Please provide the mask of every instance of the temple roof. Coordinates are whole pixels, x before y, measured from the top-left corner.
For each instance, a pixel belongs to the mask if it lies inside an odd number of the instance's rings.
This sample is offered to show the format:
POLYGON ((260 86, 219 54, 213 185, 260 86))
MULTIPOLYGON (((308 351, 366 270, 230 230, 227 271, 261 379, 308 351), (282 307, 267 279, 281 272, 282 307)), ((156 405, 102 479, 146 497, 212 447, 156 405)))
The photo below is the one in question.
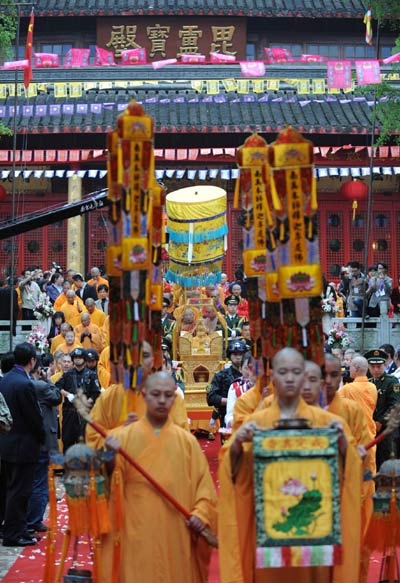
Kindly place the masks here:
MULTIPOLYGON (((222 15, 232 15, 252 17, 297 17, 320 18, 351 18, 360 17, 365 11, 361 0, 215 0, 136 0, 132 3, 132 0, 37 0, 35 4, 35 14, 39 16, 88 16, 155 15, 159 16, 178 15, 195 15, 199 16, 222 15)), ((22 6, 21 13, 26 16, 30 13, 30 8, 22 6)))
MULTIPOLYGON (((310 66, 290 65, 268 68, 266 79, 243 79, 238 65, 224 66, 170 66, 157 71, 148 66, 124 67, 89 67, 85 69, 35 69, 31 86, 36 94, 28 98, 22 96, 17 98, 17 132, 36 134, 101 133, 114 128, 116 118, 132 98, 142 103, 147 113, 154 117, 157 133, 166 134, 244 133, 255 131, 266 133, 277 132, 289 124, 307 134, 368 134, 371 130, 372 98, 352 92, 331 94, 324 89, 326 78, 326 66, 316 65, 310 66)), ((14 97, 9 95, 4 99, 0 99, 0 122, 12 129, 14 97)), ((8 94, 15 72, 3 72, 2 80, 8 94)))

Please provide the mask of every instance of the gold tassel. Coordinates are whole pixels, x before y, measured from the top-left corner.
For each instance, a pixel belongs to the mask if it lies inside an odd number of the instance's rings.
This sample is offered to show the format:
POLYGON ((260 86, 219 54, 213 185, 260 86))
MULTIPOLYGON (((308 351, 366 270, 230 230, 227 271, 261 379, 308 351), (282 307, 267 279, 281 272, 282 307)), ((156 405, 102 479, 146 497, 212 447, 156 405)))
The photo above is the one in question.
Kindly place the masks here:
POLYGON ((311 209, 312 211, 316 211, 318 207, 317 198, 317 181, 314 175, 313 174, 313 169, 311 169, 312 174, 311 201, 311 209))
POLYGON ((310 216, 308 224, 308 232, 307 237, 310 241, 312 238, 313 226, 312 221, 312 217, 310 216))
POLYGON ((279 232, 279 239, 280 241, 284 241, 285 233, 285 229, 283 221, 281 223, 280 221, 279 232))
POLYGON ((272 171, 271 170, 270 184, 271 198, 274 209, 279 211, 282 210, 282 206, 278 194, 276 187, 274 176, 272 171))
POLYGON ((61 581, 64 566, 69 546, 71 536, 71 532, 68 528, 64 534, 61 552, 60 561, 56 575, 55 582, 58 583, 61 581))
POLYGON ((239 204, 240 186, 240 175, 236 180, 234 193, 233 204, 233 209, 237 209, 239 208, 239 204))
POLYGON ((123 156, 122 145, 120 141, 117 144, 117 182, 120 184, 124 183, 123 182, 123 156))
POLYGON ((352 204, 352 220, 354 223, 356 216, 356 212, 358 207, 358 203, 357 200, 354 200, 352 204))
POLYGON ((121 552, 121 540, 122 518, 122 505, 121 478, 119 469, 115 469, 113 476, 114 506, 114 525, 115 529, 114 540, 113 558, 112 575, 112 583, 119 583, 121 552))

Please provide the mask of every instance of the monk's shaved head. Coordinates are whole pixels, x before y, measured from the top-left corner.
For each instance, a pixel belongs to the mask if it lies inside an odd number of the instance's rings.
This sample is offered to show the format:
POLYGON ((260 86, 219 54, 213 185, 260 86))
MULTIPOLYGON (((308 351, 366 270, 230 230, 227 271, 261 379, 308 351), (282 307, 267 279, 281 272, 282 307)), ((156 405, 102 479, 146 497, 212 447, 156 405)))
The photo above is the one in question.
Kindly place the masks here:
POLYGON ((355 357, 354 357, 351 363, 351 367, 355 369, 357 376, 366 376, 368 369, 368 363, 367 359, 362 356, 357 356, 355 357))
POLYGON ((155 373, 148 376, 145 381, 144 386, 145 389, 149 389, 156 385, 161 384, 159 383, 171 385, 175 388, 175 381, 171 375, 162 371, 160 371, 155 373))
POLYGON ((302 356, 298 351, 290 347, 286 347, 281 350, 275 354, 272 360, 272 368, 279 366, 279 362, 283 359, 293 359, 299 362, 304 370, 304 360, 302 356))

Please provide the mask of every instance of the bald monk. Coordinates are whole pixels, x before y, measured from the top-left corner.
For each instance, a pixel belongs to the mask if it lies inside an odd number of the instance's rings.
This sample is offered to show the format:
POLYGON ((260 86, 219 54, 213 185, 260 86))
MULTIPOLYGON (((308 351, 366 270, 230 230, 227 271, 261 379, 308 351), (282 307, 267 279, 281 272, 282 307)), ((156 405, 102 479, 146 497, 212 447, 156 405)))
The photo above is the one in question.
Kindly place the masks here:
MULTIPOLYGON (((121 425, 135 421, 143 416, 146 411, 146 404, 141 394, 137 394, 129 389, 125 390, 121 384, 114 384, 100 395, 91 411, 91 415, 92 419, 101 425, 104 429, 108 430, 113 429, 121 425)), ((171 417, 174 423, 189 431, 186 411, 183 398, 179 397, 174 402, 171 412, 171 417)), ((142 355, 143 381, 152 371, 154 360, 153 352, 150 344, 144 341, 142 355)), ((86 442, 95 449, 99 449, 103 446, 104 442, 103 438, 98 434, 88 425, 86 429, 86 442)))
MULTIPOLYGON (((106 447, 117 451, 120 445, 161 485, 191 513, 191 518, 187 521, 157 492, 155 488, 120 456, 116 454, 115 471, 119 471, 122 485, 122 524, 120 539, 121 548, 119 574, 116 578, 116 567, 113 563, 114 532, 103 537, 101 553, 102 563, 100 583, 115 581, 119 583, 128 583, 134 580, 145 583, 207 583, 209 562, 211 555, 210 549, 199 534, 205 526, 215 528, 216 494, 206 459, 195 437, 172 422, 169 414, 176 399, 181 398, 176 394, 174 378, 164 372, 159 372, 147 377, 143 390, 143 397, 146 404, 146 414, 137 422, 114 430, 106 439, 106 447)), ((113 508, 115 492, 112 487, 110 508, 113 508)))
POLYGON ((75 291, 69 289, 66 294, 67 301, 61 306, 60 311, 64 312, 65 319, 73 328, 80 324, 80 316, 86 309, 81 299, 77 297, 75 291))
POLYGON ((105 321, 107 317, 105 313, 97 308, 95 302, 94 298, 87 298, 85 302, 85 306, 87 310, 90 315, 92 323, 102 329, 105 321))
POLYGON ((65 343, 65 335, 67 331, 73 331, 73 329, 71 325, 66 322, 65 322, 61 324, 60 329, 60 334, 57 335, 52 339, 50 351, 53 356, 58 349, 59 351, 59 346, 64 343, 65 343))
POLYGON ((285 348, 277 353, 273 359, 272 378, 275 394, 275 398, 270 407, 254 412, 224 447, 219 470, 220 488, 219 519, 219 546, 221 583, 331 583, 354 583, 358 582, 360 546, 360 504, 361 460, 346 422, 339 425, 337 419, 327 412, 319 408, 308 406, 300 396, 300 392, 304 379, 304 361, 300 353, 290 348, 285 348), (299 417, 308 419, 313 427, 326 427, 333 424, 338 428, 341 465, 341 496, 343 555, 343 564, 333 567, 307 567, 255 569, 256 540, 255 533, 253 467, 252 441, 254 432, 257 427, 271 429, 277 419, 299 417))
POLYGON ((86 349, 92 348, 96 350, 98 354, 101 354, 104 346, 102 333, 99 327, 93 323, 92 324, 91 318, 89 313, 83 312, 80 317, 82 323, 75 327, 76 338, 81 342, 82 346, 86 349))
POLYGON ((82 346, 78 341, 73 330, 70 330, 66 332, 65 337, 65 342, 63 343, 58 346, 58 350, 62 351, 65 354, 70 354, 76 349, 74 348, 82 347, 82 346))
POLYGON ((67 301, 66 294, 69 289, 71 289, 71 284, 69 281, 65 280, 63 283, 63 291, 56 299, 54 303, 54 307, 55 311, 61 311, 61 306, 67 301))

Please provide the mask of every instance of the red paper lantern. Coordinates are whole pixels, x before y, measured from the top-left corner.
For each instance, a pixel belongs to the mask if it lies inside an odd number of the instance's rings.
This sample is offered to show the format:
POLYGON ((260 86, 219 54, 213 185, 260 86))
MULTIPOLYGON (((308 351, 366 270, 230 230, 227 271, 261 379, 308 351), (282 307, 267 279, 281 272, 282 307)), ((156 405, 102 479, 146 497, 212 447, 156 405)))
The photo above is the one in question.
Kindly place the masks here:
POLYGON ((0 201, 1 203, 4 199, 5 200, 7 193, 6 189, 1 185, 0 186, 0 201))
POLYGON ((358 201, 367 198, 369 189, 368 185, 360 180, 355 179, 349 181, 342 184, 340 188, 340 192, 347 200, 352 200, 353 220, 355 220, 355 214, 358 207, 358 201))

